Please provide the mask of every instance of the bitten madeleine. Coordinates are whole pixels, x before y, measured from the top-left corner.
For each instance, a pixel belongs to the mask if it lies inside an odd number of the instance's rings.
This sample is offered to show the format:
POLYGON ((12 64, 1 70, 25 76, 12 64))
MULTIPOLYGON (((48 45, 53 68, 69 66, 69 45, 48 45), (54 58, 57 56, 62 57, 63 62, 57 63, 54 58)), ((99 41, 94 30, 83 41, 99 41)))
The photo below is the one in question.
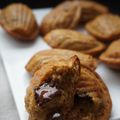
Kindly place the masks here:
POLYGON ((43 64, 47 64, 47 63, 55 61, 56 63, 60 60, 64 60, 63 59, 67 60, 74 55, 77 55, 81 62, 81 64, 82 64, 89 67, 90 69, 94 70, 96 68, 97 64, 96 58, 95 60, 92 56, 88 55, 82 53, 69 50, 57 49, 53 49, 51 50, 47 50, 41 51, 37 53, 30 59, 25 68, 26 68, 26 70, 32 74, 34 74, 43 64))
POLYGON ((107 50, 103 53, 102 54, 100 57, 100 60, 110 67, 115 69, 119 69, 120 71, 120 39, 118 40, 117 40, 111 43, 107 50))
POLYGON ((62 60, 58 62, 57 63, 53 62, 46 64, 45 64, 35 73, 29 86, 27 90, 27 94, 25 98, 25 102, 26 108, 29 114, 29 120, 65 120, 64 118, 69 111, 72 107, 74 103, 74 97, 76 89, 75 88, 75 83, 77 83, 79 79, 80 73, 80 64, 79 60, 75 55, 68 60, 62 60))
POLYGON ((80 68, 80 64, 78 58, 75 56, 67 60, 61 60, 56 63, 53 59, 53 61, 43 65, 42 66, 34 75, 30 84, 27 90, 27 94, 25 98, 25 100, 26 108, 29 114, 29 120, 52 120, 56 119, 65 120, 108 120, 110 116, 111 112, 112 104, 108 89, 97 73, 96 73, 90 69, 84 66, 81 66, 81 71, 80 68))
POLYGON ((38 26, 35 18, 33 14, 31 9, 25 5, 20 3, 16 3, 14 4, 8 5, 8 6, 3 9, 2 8, 0 19, 1 26, 12 36, 20 40, 25 41, 31 41, 35 40, 36 36, 37 38, 38 32, 38 26))
POLYGON ((64 120, 109 120, 111 112, 112 104, 111 98, 108 90, 106 86, 102 80, 99 76, 98 74, 93 71, 92 71, 84 66, 81 66, 80 78, 76 86, 76 94, 74 100, 74 105, 73 107, 66 117, 66 119, 64 120))
POLYGON ((102 43, 98 41, 93 37, 89 35, 86 35, 82 33, 72 30, 64 29, 55 29, 57 30, 52 30, 52 31, 45 35, 44 39, 48 44, 49 45, 54 48, 57 48, 66 49, 78 51, 92 55, 96 55, 105 49, 105 45, 102 43))
POLYGON ((105 6, 99 3, 92 1, 85 1, 81 0, 80 2, 81 10, 82 14, 81 12, 82 15, 80 21, 82 22, 86 22, 92 19, 101 14, 105 14, 109 12, 109 9, 105 6))
POLYGON ((96 18, 93 20, 87 23, 85 27, 87 31, 97 38, 104 41, 109 41, 114 40, 118 38, 120 38, 120 17, 116 15, 110 14, 104 14, 106 15, 101 15, 96 18))
POLYGON ((53 9, 49 14, 44 17, 40 26, 40 32, 44 35, 54 29, 59 28, 67 28, 72 29, 76 27, 78 25, 81 14, 79 13, 81 13, 81 9, 79 5, 79 2, 77 1, 66 1, 62 3, 53 9))

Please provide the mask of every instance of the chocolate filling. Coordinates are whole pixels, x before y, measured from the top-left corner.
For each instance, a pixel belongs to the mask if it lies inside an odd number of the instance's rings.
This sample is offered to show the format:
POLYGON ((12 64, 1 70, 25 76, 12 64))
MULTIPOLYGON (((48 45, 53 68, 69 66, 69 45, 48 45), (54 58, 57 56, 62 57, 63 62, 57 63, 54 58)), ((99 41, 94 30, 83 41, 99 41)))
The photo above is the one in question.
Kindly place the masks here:
POLYGON ((38 105, 39 106, 40 106, 45 103, 50 101, 50 99, 51 101, 53 97, 60 96, 61 95, 61 91, 59 89, 58 91, 57 85, 53 82, 48 83, 50 82, 47 83, 47 82, 41 85, 41 86, 34 90, 35 92, 35 98, 38 105))
POLYGON ((80 107, 80 112, 81 116, 84 116, 82 117, 89 115, 89 113, 93 113, 94 109, 93 105, 94 107, 94 104, 91 98, 92 97, 90 97, 85 94, 80 94, 82 95, 76 95, 75 98, 75 103, 77 103, 80 107))

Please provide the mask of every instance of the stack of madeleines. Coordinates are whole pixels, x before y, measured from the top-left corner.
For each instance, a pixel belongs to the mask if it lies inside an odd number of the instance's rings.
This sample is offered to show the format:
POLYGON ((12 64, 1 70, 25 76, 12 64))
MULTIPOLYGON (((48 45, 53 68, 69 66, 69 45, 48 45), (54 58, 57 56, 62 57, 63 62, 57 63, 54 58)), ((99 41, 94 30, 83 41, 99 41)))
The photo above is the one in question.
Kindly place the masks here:
POLYGON ((32 11, 29 7, 25 5, 20 3, 16 3, 9 5, 1 10, 0 11, 0 24, 4 30, 12 36, 20 41, 30 42, 35 41, 39 34, 41 35, 46 43, 54 49, 48 50, 38 52, 30 59, 25 68, 32 75, 32 79, 26 93, 25 102, 26 108, 29 114, 29 120, 108 120, 110 116, 112 105, 110 96, 107 88, 100 76, 94 71, 96 67, 98 62, 95 56, 102 62, 114 69, 120 70, 120 16, 115 14, 111 13, 107 7, 98 3, 94 1, 76 0, 66 1, 58 5, 54 8, 45 16, 39 26, 34 15, 32 11))

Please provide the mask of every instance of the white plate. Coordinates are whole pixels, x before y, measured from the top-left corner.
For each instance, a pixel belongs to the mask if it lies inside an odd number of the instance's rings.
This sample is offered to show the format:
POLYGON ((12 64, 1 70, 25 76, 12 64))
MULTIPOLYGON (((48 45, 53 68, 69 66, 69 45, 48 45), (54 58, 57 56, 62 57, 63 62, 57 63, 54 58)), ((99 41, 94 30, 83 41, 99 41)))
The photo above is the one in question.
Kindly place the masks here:
MULTIPOLYGON (((25 109, 24 102, 24 98, 26 93, 26 89, 29 83, 30 79, 30 78, 29 74, 25 71, 24 67, 31 56, 37 52, 44 49, 50 49, 50 47, 43 41, 41 37, 40 37, 33 43, 32 44, 22 43, 19 42, 14 40, 13 38, 8 35, 0 28, 0 48, 1 54, 6 71, 8 78, 12 91, 18 111, 19 115, 21 120, 27 120, 28 116, 28 115, 25 109)), ((113 106, 112 112, 111 119, 116 119, 120 118, 120 72, 115 71, 111 70, 103 65, 101 65, 103 64, 99 65, 97 71, 102 77, 108 87, 112 98, 113 106)), ((49 12, 49 9, 42 9, 40 10, 36 10, 34 11, 37 18, 37 21, 41 21, 44 15, 49 12)))

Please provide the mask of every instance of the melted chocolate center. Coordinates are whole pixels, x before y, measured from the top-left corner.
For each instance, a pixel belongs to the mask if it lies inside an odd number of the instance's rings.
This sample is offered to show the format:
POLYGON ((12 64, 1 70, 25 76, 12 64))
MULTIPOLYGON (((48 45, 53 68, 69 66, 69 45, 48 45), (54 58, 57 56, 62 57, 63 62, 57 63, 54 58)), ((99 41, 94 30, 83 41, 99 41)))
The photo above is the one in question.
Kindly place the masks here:
POLYGON ((80 109, 81 116, 84 116, 82 117, 87 116, 88 116, 88 114, 93 112, 93 107, 94 105, 92 100, 91 97, 87 96, 89 95, 83 94, 79 94, 81 95, 76 95, 75 98, 75 102, 79 105, 80 109))
POLYGON ((44 84, 39 87, 40 88, 35 89, 35 95, 36 101, 38 105, 39 106, 43 105, 42 104, 47 102, 51 100, 53 97, 61 94, 60 90, 57 89, 55 85, 56 84, 50 83, 44 83, 44 84))

